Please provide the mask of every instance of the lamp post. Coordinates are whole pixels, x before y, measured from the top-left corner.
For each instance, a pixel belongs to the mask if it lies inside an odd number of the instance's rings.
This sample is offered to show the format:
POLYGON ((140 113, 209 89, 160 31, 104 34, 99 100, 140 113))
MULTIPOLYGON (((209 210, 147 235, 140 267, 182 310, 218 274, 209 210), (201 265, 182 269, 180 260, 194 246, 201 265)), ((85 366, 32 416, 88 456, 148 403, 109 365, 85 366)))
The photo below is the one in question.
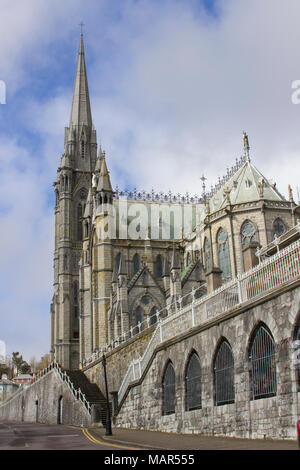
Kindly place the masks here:
POLYGON ((108 389, 107 381, 106 366, 106 358, 104 354, 103 354, 102 358, 102 362, 104 370, 105 389, 106 395, 106 435, 112 435, 111 422, 111 418, 109 402, 108 389))

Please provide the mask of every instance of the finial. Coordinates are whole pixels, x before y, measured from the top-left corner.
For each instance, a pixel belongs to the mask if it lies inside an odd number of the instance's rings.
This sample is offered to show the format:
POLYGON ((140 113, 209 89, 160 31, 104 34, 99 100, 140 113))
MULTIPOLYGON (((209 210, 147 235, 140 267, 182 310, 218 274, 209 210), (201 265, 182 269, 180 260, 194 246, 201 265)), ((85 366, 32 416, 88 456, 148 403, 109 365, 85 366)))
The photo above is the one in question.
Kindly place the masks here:
POLYGON ((290 185, 288 185, 288 189, 289 199, 290 202, 294 202, 293 198, 293 194, 292 189, 290 185))
POLYGON ((226 189, 224 191, 226 198, 226 200, 227 204, 231 204, 230 197, 231 189, 228 187, 226 187, 226 189))
POLYGON ((247 161, 250 161, 249 151, 250 149, 248 136, 244 130, 243 135, 244 150, 244 154, 245 156, 247 161))
POLYGON ((210 213, 210 209, 209 200, 206 196, 205 202, 206 210, 206 214, 209 215, 210 213))
POLYGON ((205 182, 207 179, 204 175, 204 173, 200 179, 202 182, 203 196, 205 193, 205 191, 206 187, 205 182))
POLYGON ((258 187, 260 199, 263 199, 264 195, 264 191, 265 181, 263 178, 261 178, 258 183, 258 187))

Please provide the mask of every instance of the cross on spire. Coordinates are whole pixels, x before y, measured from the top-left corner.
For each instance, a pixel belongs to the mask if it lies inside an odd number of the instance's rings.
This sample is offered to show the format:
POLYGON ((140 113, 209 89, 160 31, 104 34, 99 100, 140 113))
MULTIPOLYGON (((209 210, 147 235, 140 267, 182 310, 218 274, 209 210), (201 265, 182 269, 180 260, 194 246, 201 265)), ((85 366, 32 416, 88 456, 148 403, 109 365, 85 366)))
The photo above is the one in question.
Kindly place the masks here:
POLYGON ((81 29, 81 36, 83 33, 83 27, 85 26, 83 22, 82 21, 79 25, 81 29))

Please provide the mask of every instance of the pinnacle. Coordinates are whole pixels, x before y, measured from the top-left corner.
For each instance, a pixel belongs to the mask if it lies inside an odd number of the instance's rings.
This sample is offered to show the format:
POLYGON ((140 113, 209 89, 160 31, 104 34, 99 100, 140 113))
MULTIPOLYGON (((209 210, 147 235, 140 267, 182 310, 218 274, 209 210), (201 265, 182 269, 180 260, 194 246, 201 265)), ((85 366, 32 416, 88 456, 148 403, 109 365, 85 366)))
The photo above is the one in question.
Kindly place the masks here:
POLYGON ((83 37, 81 33, 78 55, 77 68, 76 72, 73 96, 71 115, 70 120, 70 127, 84 125, 92 127, 92 119, 90 102, 88 84, 85 60, 83 37))

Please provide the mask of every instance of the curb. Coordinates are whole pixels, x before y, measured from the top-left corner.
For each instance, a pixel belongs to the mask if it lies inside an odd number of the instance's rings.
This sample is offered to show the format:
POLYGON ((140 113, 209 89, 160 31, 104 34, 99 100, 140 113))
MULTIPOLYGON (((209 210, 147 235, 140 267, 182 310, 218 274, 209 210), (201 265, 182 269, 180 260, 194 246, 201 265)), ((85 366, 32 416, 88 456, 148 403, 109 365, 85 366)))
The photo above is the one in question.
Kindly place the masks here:
POLYGON ((115 438, 108 437, 105 435, 99 434, 95 432, 95 428, 89 428, 89 432, 94 432, 97 436, 98 437, 105 442, 112 444, 117 444, 124 445, 130 447, 134 447, 141 448, 137 450, 167 450, 161 447, 157 447, 154 445, 141 444, 127 441, 123 440, 113 439, 115 438))

